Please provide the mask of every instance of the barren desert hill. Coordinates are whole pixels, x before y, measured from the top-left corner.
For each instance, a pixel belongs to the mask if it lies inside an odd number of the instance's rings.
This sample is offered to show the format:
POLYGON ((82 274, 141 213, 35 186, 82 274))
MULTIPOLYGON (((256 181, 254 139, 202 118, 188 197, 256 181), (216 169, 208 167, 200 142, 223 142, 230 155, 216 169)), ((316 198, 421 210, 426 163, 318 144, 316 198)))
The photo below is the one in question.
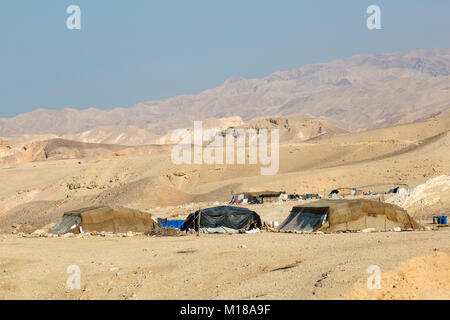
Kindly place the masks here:
POLYGON ((85 131, 78 133, 73 133, 61 135, 53 134, 34 134, 14 135, 7 138, 14 147, 22 147, 35 142, 56 139, 62 139, 89 143, 110 144, 114 144, 126 146, 141 145, 149 144, 157 140, 159 137, 150 132, 150 131, 132 126, 117 126, 101 126, 85 131))
MULTIPOLYGON (((34 142, 55 139, 63 139, 89 143, 110 144, 116 144, 126 146, 140 146, 154 144, 174 144, 171 141, 171 132, 161 136, 154 134, 148 130, 128 125, 127 126, 121 125, 99 126, 92 129, 78 133, 70 133, 62 135, 50 134, 30 134, 14 135, 4 139, 9 141, 12 146, 17 147, 22 147, 34 142)), ((229 118, 209 118, 203 120, 203 129, 213 128, 221 130, 231 127, 238 126, 244 124, 243 120, 239 117, 231 117, 229 118)), ((186 127, 192 129, 192 123, 186 127)))
POLYGON ((102 126, 132 126, 148 130, 154 134, 163 135, 174 129, 190 126, 192 121, 210 118, 221 118, 239 116, 245 121, 258 117, 285 116, 319 117, 327 120, 332 124, 347 130, 362 130, 422 120, 449 108, 450 94, 450 49, 429 49, 413 51, 372 55, 367 54, 357 55, 344 59, 304 66, 293 70, 274 73, 262 79, 231 78, 216 88, 209 89, 195 95, 185 95, 163 100, 142 102, 132 107, 103 110, 92 108, 84 110, 69 109, 57 110, 40 109, 11 118, 0 119, 0 136, 8 137, 26 134, 76 134, 102 126))
MULTIPOLYGON (((293 143, 303 141, 325 135, 334 135, 348 132, 331 124, 322 119, 293 116, 286 117, 275 116, 271 117, 260 117, 252 119, 246 122, 239 117, 239 121, 229 121, 234 118, 227 118, 219 119, 211 118, 204 121, 202 126, 203 130, 210 129, 219 130, 224 137, 228 133, 236 136, 245 135, 247 130, 252 130, 256 133, 263 132, 260 130, 265 130, 270 138, 270 131, 274 129, 279 129, 279 143, 293 143)), ((174 141, 170 142, 171 132, 158 140, 162 142, 174 144, 174 141)), ((189 132, 193 132, 194 128, 192 124, 191 126, 187 128, 189 132)))
POLYGON ((124 146, 111 144, 98 144, 81 142, 62 139, 53 139, 45 141, 35 142, 30 146, 41 151, 35 155, 35 161, 51 159, 55 160, 68 159, 77 159, 95 156, 98 155, 124 148, 124 146))
MULTIPOLYGON (((299 193, 316 192, 324 193, 331 188, 346 187, 368 187, 364 190, 382 191, 397 183, 406 183, 412 186, 422 183, 430 177, 441 174, 449 174, 450 166, 450 127, 442 126, 440 130, 426 130, 430 124, 426 121, 415 124, 401 125, 404 135, 397 134, 395 139, 386 139, 384 132, 376 129, 365 132, 345 134, 293 144, 284 144, 280 146, 280 168, 278 174, 274 176, 258 176, 258 168, 247 167, 242 174, 247 176, 231 178, 220 181, 196 185, 192 190, 196 192, 202 192, 219 187, 226 183, 242 183, 243 188, 264 190, 269 189, 294 190, 299 193), (362 140, 364 136, 371 138, 366 142, 362 140), (379 140, 375 141, 375 134, 379 134, 379 140), (410 139, 413 135, 417 139, 410 139)), ((439 128, 439 120, 437 125, 432 128, 439 128)))
POLYGON ((86 131, 76 134, 66 134, 61 137, 64 139, 91 143, 110 144, 114 144, 131 146, 138 145, 147 145, 152 143, 158 139, 158 136, 147 130, 133 126, 99 126, 101 127, 96 127, 91 130, 86 131))
POLYGON ((10 147, 6 152, 0 153, 0 167, 12 167, 31 162, 45 162, 72 159, 91 161, 101 161, 110 158, 128 156, 150 155, 157 152, 168 152, 170 146, 161 145, 127 146, 118 144, 92 143, 57 138, 53 139, 32 142, 21 147, 10 147))
MULTIPOLYGON (((171 139, 172 133, 152 139, 152 136, 144 134, 139 136, 143 129, 131 130, 126 134, 115 131, 116 127, 111 127, 111 132, 104 128, 95 129, 91 131, 77 135, 67 135, 63 136, 86 141, 93 137, 97 142, 82 142, 60 138, 56 138, 40 141, 35 141, 31 143, 10 148, 6 154, 0 157, 0 165, 9 166, 27 162, 57 160, 72 159, 100 160, 112 157, 126 156, 149 155, 153 152, 168 151, 179 141, 171 139), (157 144, 136 145, 128 146, 103 143, 103 139, 112 139, 113 135, 104 133, 108 133, 117 132, 118 135, 113 136, 125 142, 130 141, 145 143, 155 142, 157 144), (93 136, 92 131, 99 133, 93 136)), ((296 117, 271 117, 267 118, 257 118, 245 123, 241 118, 208 119, 203 122, 203 129, 214 128, 225 133, 230 130, 234 132, 245 132, 240 130, 254 129, 256 133, 263 129, 267 129, 270 137, 270 130, 279 129, 280 134, 281 152, 285 154, 293 152, 291 147, 303 141, 319 137, 323 138, 341 135, 348 132, 319 119, 296 117)), ((26 135, 22 137, 15 137, 12 141, 23 142, 27 138, 36 138, 41 136, 26 135)), ((332 157, 336 150, 333 146, 321 155, 332 157)), ((299 168, 282 167, 280 171, 294 171, 299 168)), ((328 162, 323 159, 322 166, 328 166, 328 162)), ((193 126, 187 128, 192 134, 193 126)), ((365 159, 361 152, 359 159, 365 159)), ((205 141, 205 146, 211 141, 205 141)), ((380 151, 384 155, 384 149, 380 151)), ((343 152, 339 149, 338 154, 343 152)))
POLYGON ((8 138, 12 146, 19 148, 35 142, 57 139, 71 140, 80 142, 106 144, 114 144, 126 146, 145 145, 151 144, 159 141, 160 137, 147 130, 131 126, 101 126, 75 134, 66 134, 61 136, 54 134, 35 134, 15 135, 8 138))
POLYGON ((126 148, 125 146, 109 144, 101 144, 85 143, 77 141, 67 140, 58 138, 48 140, 33 142, 20 148, 11 148, 8 155, 0 158, 0 165, 9 165, 36 161, 57 160, 90 158, 126 148))
POLYGON ((279 129, 279 141, 282 143, 293 143, 308 140, 317 137, 346 133, 347 131, 330 124, 326 121, 322 119, 312 118, 308 118, 293 116, 287 117, 263 117, 255 118, 239 126, 234 127, 235 130, 241 129, 243 130, 254 129, 257 133, 262 129, 268 130, 267 131, 270 136, 270 130, 275 129, 279 129))
POLYGON ((10 143, 11 147, 16 148, 21 148, 35 142, 43 141, 62 138, 62 137, 59 136, 55 134, 27 134, 23 135, 17 135, 11 136, 7 138, 10 143))
POLYGON ((319 136, 311 138, 308 142, 335 143, 366 143, 384 141, 398 141, 409 142, 423 140, 440 134, 450 130, 450 109, 447 109, 440 113, 427 119, 410 123, 402 124, 356 132, 329 135, 319 136))
MULTIPOLYGON (((323 119, 309 118, 292 116, 288 117, 280 117, 258 118, 245 122, 239 117, 221 118, 209 118, 202 121, 202 130, 214 129, 220 131, 225 134, 227 130, 242 130, 253 129, 257 130, 264 129, 270 130, 275 128, 280 130, 280 141, 284 142, 289 141, 300 141, 323 135, 331 135, 348 132, 330 124, 323 119)), ((112 144, 132 147, 154 145, 173 145, 177 143, 177 140, 172 140, 173 131, 161 136, 156 135, 147 130, 129 126, 108 126, 104 127, 99 127, 77 134, 66 134, 60 137, 53 134, 23 135, 10 137, 9 140, 14 147, 19 148, 26 147, 27 145, 41 141, 60 139, 69 140, 87 143, 108 144, 112 144)), ((192 122, 186 129, 191 132, 195 129, 192 122)))

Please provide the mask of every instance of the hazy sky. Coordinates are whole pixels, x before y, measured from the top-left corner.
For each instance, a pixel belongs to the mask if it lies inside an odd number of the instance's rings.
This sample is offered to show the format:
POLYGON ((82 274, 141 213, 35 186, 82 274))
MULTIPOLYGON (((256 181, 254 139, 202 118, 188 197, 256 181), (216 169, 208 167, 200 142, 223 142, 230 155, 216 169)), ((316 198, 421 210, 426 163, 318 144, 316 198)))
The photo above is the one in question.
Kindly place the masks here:
POLYGON ((426 48, 450 48, 450 0, 417 1, 411 0, 370 1, 360 0, 325 1, 203 0, 165 1, 136 0, 131 1, 83 0, 1 0, 0 8, 0 117, 8 117, 38 108, 101 108, 128 107, 138 102, 169 97, 187 93, 197 93, 220 84, 230 77, 263 77, 273 72, 296 68, 306 64, 324 62, 360 53, 381 53, 426 48), (81 30, 68 30, 66 26, 66 9, 71 3, 81 7, 81 30), (380 5, 382 30, 368 30, 366 26, 367 7, 373 4, 380 5))

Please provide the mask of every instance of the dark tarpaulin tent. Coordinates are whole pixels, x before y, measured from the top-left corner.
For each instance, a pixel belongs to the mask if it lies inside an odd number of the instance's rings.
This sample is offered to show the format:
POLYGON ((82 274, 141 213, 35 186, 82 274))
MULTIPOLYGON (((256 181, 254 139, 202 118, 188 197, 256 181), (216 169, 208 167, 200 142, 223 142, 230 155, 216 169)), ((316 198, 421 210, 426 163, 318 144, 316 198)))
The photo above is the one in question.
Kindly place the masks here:
POLYGON ((285 221, 281 224, 279 228, 287 231, 291 231, 295 230, 308 232, 317 231, 323 231, 332 232, 350 230, 360 230, 368 228, 373 228, 379 231, 386 231, 398 227, 404 229, 419 229, 421 225, 411 218, 405 210, 395 205, 366 199, 344 200, 332 200, 328 199, 311 202, 305 205, 294 206, 291 212, 285 221))
POLYGON ((201 231, 207 233, 225 233, 229 232, 233 233, 259 228, 261 227, 261 221, 260 217, 257 213, 246 208, 230 206, 218 206, 199 210, 189 215, 180 230, 194 229, 196 231, 201 231))

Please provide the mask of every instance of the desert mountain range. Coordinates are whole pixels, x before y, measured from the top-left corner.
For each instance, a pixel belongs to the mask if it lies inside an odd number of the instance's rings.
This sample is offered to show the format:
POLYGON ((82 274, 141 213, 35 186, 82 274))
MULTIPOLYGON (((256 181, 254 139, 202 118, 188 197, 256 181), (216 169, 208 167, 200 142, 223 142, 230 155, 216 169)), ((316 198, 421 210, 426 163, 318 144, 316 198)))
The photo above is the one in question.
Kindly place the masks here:
POLYGON ((222 118, 239 117, 245 122, 258 117, 293 116, 320 118, 345 130, 365 130, 426 119, 450 108, 450 49, 430 49, 406 52, 373 55, 363 54, 326 63, 307 65, 293 70, 273 73, 262 79, 231 78, 216 88, 209 89, 195 95, 183 95, 163 100, 142 102, 132 107, 101 110, 92 108, 84 110, 69 109, 57 110, 40 109, 11 118, 0 119, 0 136, 13 137, 28 135, 40 135, 38 140, 62 137, 86 142, 107 143, 118 143, 130 145, 148 144, 159 136, 164 136, 174 129, 191 126, 193 120, 204 120, 210 118, 222 118))

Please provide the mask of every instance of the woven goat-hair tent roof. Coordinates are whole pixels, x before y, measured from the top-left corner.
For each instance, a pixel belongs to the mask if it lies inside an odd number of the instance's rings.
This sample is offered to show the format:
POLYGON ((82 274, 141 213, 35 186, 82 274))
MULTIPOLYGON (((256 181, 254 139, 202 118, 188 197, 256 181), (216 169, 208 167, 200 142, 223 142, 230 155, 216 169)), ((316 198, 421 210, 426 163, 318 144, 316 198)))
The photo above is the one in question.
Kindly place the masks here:
POLYGON ((374 228, 377 230, 389 230, 396 227, 404 229, 418 229, 422 227, 421 225, 408 215, 407 211, 395 205, 377 201, 364 199, 358 199, 348 200, 340 199, 336 200, 326 199, 310 202, 307 204, 293 207, 290 214, 286 220, 280 225, 279 229, 292 230, 327 231, 331 232, 347 230, 359 230, 367 228, 374 228))
POLYGON ((115 232, 125 232, 129 231, 138 232, 147 232, 158 227, 157 223, 153 220, 152 215, 138 210, 117 206, 99 206, 95 207, 88 207, 66 212, 58 223, 54 227, 50 229, 51 233, 61 234, 69 232, 75 233, 96 231, 115 232))

